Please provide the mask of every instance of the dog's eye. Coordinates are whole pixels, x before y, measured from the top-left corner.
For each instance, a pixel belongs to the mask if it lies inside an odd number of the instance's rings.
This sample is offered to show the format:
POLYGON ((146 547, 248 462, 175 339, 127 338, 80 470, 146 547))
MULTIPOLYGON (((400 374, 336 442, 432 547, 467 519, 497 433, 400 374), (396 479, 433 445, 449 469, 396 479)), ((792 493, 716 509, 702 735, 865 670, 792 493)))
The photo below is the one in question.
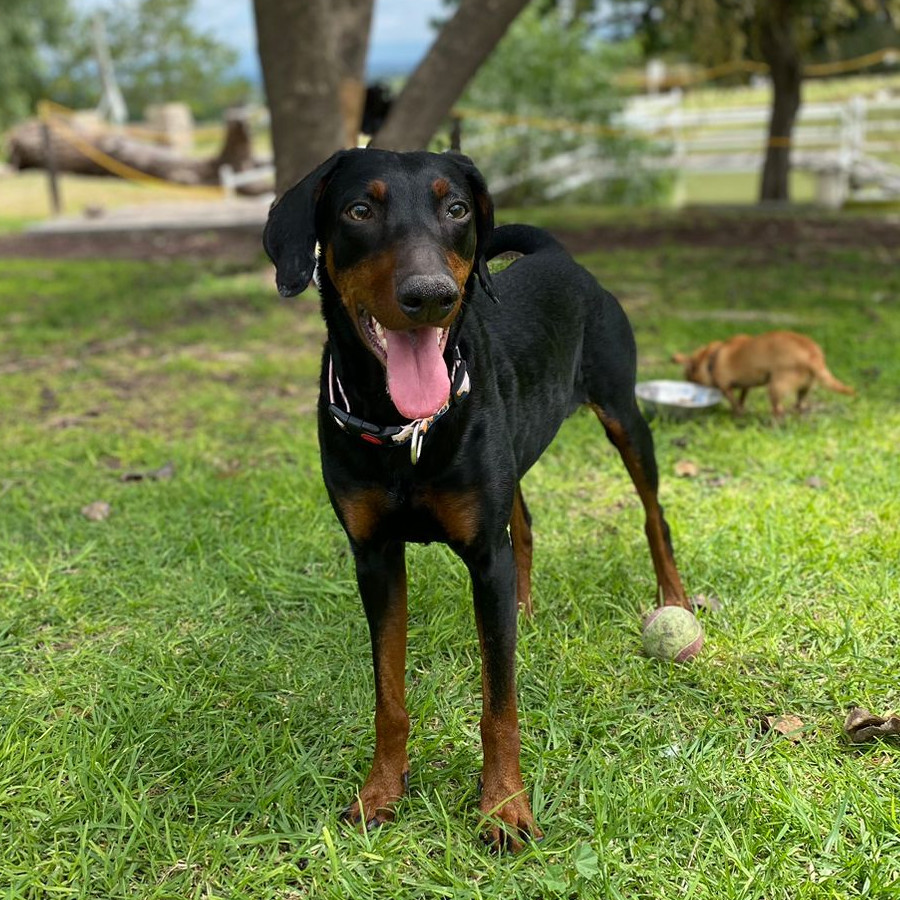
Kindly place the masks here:
POLYGON ((448 207, 447 212, 448 217, 459 220, 463 218, 468 214, 469 210, 468 206, 464 203, 460 201, 456 201, 448 207))
POLYGON ((346 209, 346 215, 350 218, 356 221, 362 221, 371 218, 372 214, 371 208, 366 203, 353 203, 346 209))

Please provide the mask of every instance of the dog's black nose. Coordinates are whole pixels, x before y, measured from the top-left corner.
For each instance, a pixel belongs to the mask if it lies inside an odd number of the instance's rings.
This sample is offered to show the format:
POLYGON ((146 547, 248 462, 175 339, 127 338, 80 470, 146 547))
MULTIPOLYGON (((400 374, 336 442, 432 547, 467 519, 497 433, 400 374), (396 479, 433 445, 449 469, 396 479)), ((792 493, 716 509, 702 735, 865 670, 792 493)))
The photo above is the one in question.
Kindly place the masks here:
POLYGON ((459 289, 453 278, 448 275, 441 274, 432 276, 414 275, 407 278, 400 284, 398 291, 398 301, 401 308, 406 315, 417 322, 426 324, 439 321, 445 318, 459 298, 459 289))

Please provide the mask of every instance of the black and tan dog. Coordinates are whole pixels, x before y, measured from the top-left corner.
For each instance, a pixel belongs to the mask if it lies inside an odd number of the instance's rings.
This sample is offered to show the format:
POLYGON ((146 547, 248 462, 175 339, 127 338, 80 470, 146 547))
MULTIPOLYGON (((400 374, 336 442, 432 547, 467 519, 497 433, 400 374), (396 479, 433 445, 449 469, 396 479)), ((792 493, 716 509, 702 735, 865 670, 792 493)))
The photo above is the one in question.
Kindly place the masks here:
POLYGON ((518 482, 543 453, 566 417, 584 403, 595 411, 634 481, 646 511, 646 528, 661 603, 688 607, 657 493, 657 473, 651 435, 635 403, 636 354, 632 331, 619 303, 546 232, 526 226, 493 227, 493 204, 481 175, 469 159, 461 155, 354 150, 338 152, 284 195, 271 211, 263 239, 284 297, 304 291, 313 276, 318 241, 318 282, 328 335, 322 364, 319 433, 324 483, 353 550, 359 589, 371 632, 376 694, 374 761, 369 776, 345 816, 372 827, 388 820, 408 781, 405 663, 407 623, 406 542, 447 542, 470 571, 482 658, 482 813, 491 820, 490 839, 517 850, 522 839, 540 836, 521 778, 515 676, 517 605, 530 615, 531 520, 518 482), (487 258, 511 250, 525 255, 499 274, 489 274, 487 258))

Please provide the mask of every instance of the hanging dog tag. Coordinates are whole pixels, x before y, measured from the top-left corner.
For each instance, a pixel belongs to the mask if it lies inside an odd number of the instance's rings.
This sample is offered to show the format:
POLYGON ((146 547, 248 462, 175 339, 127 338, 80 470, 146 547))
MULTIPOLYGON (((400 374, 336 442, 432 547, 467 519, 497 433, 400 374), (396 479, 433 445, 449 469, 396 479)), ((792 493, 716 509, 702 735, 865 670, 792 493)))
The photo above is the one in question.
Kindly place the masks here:
POLYGON ((411 462, 414 466, 420 457, 422 445, 424 437, 423 420, 418 420, 414 426, 410 444, 410 456, 411 462))

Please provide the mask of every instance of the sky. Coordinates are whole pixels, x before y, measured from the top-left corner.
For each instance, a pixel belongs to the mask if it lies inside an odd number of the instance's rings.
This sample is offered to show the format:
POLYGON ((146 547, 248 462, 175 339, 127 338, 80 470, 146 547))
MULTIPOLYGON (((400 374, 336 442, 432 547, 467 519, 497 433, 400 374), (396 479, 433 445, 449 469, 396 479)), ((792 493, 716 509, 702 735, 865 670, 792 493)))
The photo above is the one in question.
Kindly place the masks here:
MULTIPOLYGON (((369 78, 410 71, 424 54, 434 37, 428 23, 443 11, 441 0, 376 0, 369 54, 368 73, 369 78)), ((251 0, 195 0, 198 24, 210 30, 222 41, 236 47, 240 53, 242 73, 258 78, 258 63, 256 57, 256 43, 251 0)))

